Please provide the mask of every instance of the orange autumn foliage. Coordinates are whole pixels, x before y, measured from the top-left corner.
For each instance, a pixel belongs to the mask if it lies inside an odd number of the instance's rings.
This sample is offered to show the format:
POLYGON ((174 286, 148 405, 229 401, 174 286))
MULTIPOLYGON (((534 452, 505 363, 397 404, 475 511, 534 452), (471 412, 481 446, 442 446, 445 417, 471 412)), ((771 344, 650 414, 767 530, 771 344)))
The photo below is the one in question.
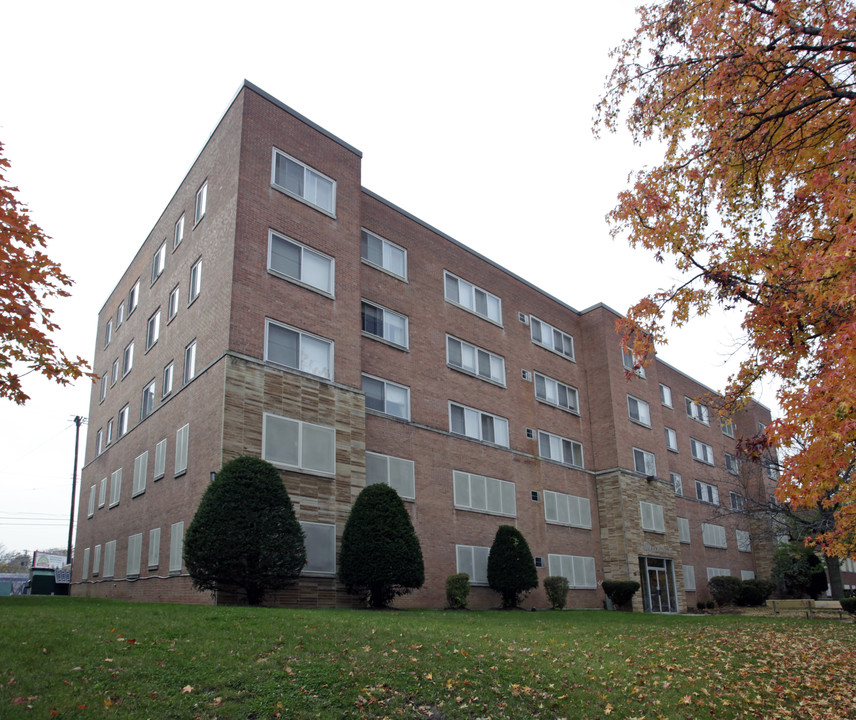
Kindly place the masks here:
POLYGON ((637 32, 614 51, 615 66, 598 109, 597 125, 614 131, 623 117, 636 142, 654 139, 663 145, 662 163, 635 172, 609 217, 613 236, 627 233, 631 244, 652 250, 659 261, 670 258, 685 275, 677 285, 652 293, 629 310, 620 330, 638 358, 650 354, 655 343, 666 343, 666 327, 682 325, 715 306, 744 311, 745 357, 723 392, 725 412, 740 408, 760 379, 775 380, 782 416, 756 437, 743 439, 746 452, 758 454, 770 447, 785 449, 776 497, 796 508, 832 508, 835 513, 835 528, 812 538, 831 555, 856 556, 856 236, 856 4, 847 0, 669 0, 640 8, 637 32))

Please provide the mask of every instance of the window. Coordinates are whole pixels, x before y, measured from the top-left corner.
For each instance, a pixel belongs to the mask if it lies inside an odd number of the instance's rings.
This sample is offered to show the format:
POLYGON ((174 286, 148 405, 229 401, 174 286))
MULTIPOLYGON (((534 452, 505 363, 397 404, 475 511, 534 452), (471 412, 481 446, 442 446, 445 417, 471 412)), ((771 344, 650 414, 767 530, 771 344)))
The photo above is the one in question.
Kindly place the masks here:
POLYGON ((385 380, 363 374, 362 379, 362 389, 365 394, 366 408, 407 420, 410 420, 410 391, 408 387, 385 380))
POLYGON ((177 315, 180 296, 180 289, 178 285, 170 292, 168 304, 168 313, 167 322, 169 323, 177 315))
POLYGON ((180 245, 182 241, 184 236, 185 214, 182 214, 178 220, 175 224, 174 228, 174 232, 173 251, 180 245))
POLYGON ((713 577, 724 576, 730 576, 730 570, 723 568, 715 568, 707 567, 707 578, 709 582, 713 577))
POLYGON ((127 434, 128 428, 129 406, 127 405, 120 410, 118 417, 118 439, 127 434))
POLYGON ((190 275, 189 290, 188 305, 192 304, 199 295, 201 290, 201 275, 202 259, 200 259, 195 262, 191 268, 190 275))
POLYGON ((106 498, 107 482, 108 478, 105 476, 100 482, 98 504, 99 509, 105 506, 106 498))
POLYGON ((116 541, 113 540, 106 543, 104 547, 104 554, 103 577, 108 578, 114 576, 116 541))
POLYGON ((706 444, 691 438, 690 440, 692 457, 696 460, 710 465, 714 464, 712 447, 706 444))
POLYGON ((708 547, 723 548, 727 547, 725 528, 723 526, 707 523, 702 523, 703 544, 708 547))
POLYGON ((697 499, 703 502, 715 505, 719 505, 718 487, 699 481, 695 481, 697 499))
POLYGON ((99 570, 101 555, 101 544, 94 546, 93 555, 93 559, 92 576, 95 577, 99 575, 99 570))
POLYGON ((103 402, 106 397, 107 387, 107 382, 108 378, 106 373, 102 375, 101 379, 99 397, 99 402, 103 402))
POLYGON ((160 544, 161 528, 155 528, 150 530, 149 535, 148 558, 148 568, 151 570, 155 569, 159 566, 160 544))
POLYGON ((453 474, 454 494, 454 504, 456 508, 516 517, 515 483, 471 473, 454 470, 453 474))
POLYGON ((84 548, 83 557, 82 580, 87 580, 89 576, 90 556, 90 547, 84 548))
POLYGON ((99 429, 96 434, 96 456, 100 455, 103 451, 103 430, 99 429))
POLYGON ((335 475, 336 469, 336 434, 334 428, 265 413, 263 419, 262 457, 273 464, 316 474, 335 475))
POLYGON ((162 397, 165 397, 170 394, 173 388, 174 367, 174 363, 170 362, 164 369, 163 378, 163 384, 162 397))
POLYGON ((642 529, 646 531, 661 533, 665 532, 663 509, 662 505, 652 503, 644 501, 640 501, 640 509, 642 529))
POLYGON ((451 302, 499 325, 502 325, 501 308, 501 302, 500 298, 445 271, 444 276, 445 297, 447 301, 451 302))
POLYGON ((505 367, 504 358, 466 342, 447 335, 447 364, 453 368, 505 386, 505 367))
POLYGON ((113 433, 114 421, 112 418, 108 421, 107 430, 107 438, 106 442, 108 447, 112 443, 113 439, 113 433))
POLYGON ((205 215, 207 208, 207 179, 199 189, 196 194, 195 209, 195 215, 194 224, 197 224, 205 215))
POLYGON ((504 418, 485 412, 450 402, 449 408, 450 416, 450 432, 461 435, 476 440, 490 443, 509 448, 508 420, 504 418))
POLYGON ((153 412, 154 406, 156 387, 156 383, 153 379, 149 384, 145 386, 142 393, 141 410, 141 421, 146 418, 153 412))
POLYGON ((169 573, 180 573, 182 565, 184 526, 184 522, 180 521, 171 525, 170 536, 170 546, 169 569, 169 573))
POLYGON ((685 401, 687 416, 705 425, 709 425, 709 417, 708 408, 704 405, 700 404, 693 400, 687 397, 685 401))
POLYGON ((123 300, 119 305, 117 310, 116 321, 116 326, 119 327, 123 324, 125 317, 125 303, 123 300))
POLYGON ((689 520, 686 518, 678 517, 677 521, 679 533, 679 539, 680 543, 689 544, 691 543, 689 520))
POLYGON ((149 319, 147 324, 146 347, 146 352, 159 340, 160 324, 160 320, 161 314, 159 308, 149 319))
POLYGON ((751 570, 741 570, 741 580, 745 581, 755 579, 755 572, 751 570))
POLYGON ((578 395, 578 391, 574 388, 535 371, 534 378, 535 394, 537 399, 541 401, 571 412, 575 413, 579 413, 578 395))
POLYGON ((138 576, 140 574, 142 545, 142 533, 132 535, 128 537, 128 549, 126 575, 128 577, 138 576))
POLYGON ((92 518, 95 512, 96 489, 96 485, 94 484, 90 486, 90 491, 88 507, 88 517, 92 518))
POLYGON ((635 471, 644 475, 656 477, 656 466, 654 454, 640 449, 633 448, 634 467, 635 471))
POLYGON ((622 347, 622 361, 624 369, 628 372, 634 373, 638 378, 646 378, 644 367, 641 366, 641 362, 635 358, 632 352, 626 348, 622 347))
POLYGON ((730 505, 732 510, 739 512, 745 512, 745 497, 733 491, 729 493, 730 497, 730 505))
POLYGON ((331 380, 333 376, 333 343, 314 335, 267 320, 265 331, 265 360, 287 367, 297 369, 316 376, 331 380))
POLYGON ((733 475, 739 475, 739 465, 737 457, 734 455, 729 453, 725 453, 725 465, 727 472, 733 475))
POLYGON ((188 383, 196 376, 196 352, 197 344, 195 340, 185 348, 184 377, 184 384, 188 383))
POLYGON ((363 229, 361 233, 361 258, 368 263, 402 279, 407 281, 407 255, 406 250, 375 234, 363 229))
POLYGON ((305 534, 306 563, 301 571, 301 575, 313 574, 334 575, 336 571, 336 525, 301 521, 300 524, 305 534))
POLYGON ((476 546, 456 545, 457 573, 467 573, 471 585, 488 585, 487 568, 488 558, 490 551, 489 547, 476 546))
POLYGON ((721 416, 720 419, 720 425, 722 433, 727 436, 733 439, 735 436, 735 425, 731 419, 721 416))
POLYGON ((672 398, 671 389, 668 385, 660 384, 660 394, 661 404, 666 407, 671 408, 673 407, 672 402, 672 398))
POLYGON ((120 500, 122 477, 122 468, 119 468, 112 473, 110 487, 110 498, 109 507, 113 507, 117 505, 120 500))
POLYGON ((176 446, 174 474, 176 478, 187 472, 188 462, 189 428, 189 424, 185 424, 176 431, 176 446))
POLYGON ((684 587, 685 591, 695 591, 696 589, 694 566, 687 565, 683 565, 684 587))
POLYGON ((538 430, 539 456, 565 465, 584 468, 583 449, 581 443, 543 431, 538 430))
POLYGON ((268 270, 273 274, 332 295, 334 284, 334 259, 291 239, 270 231, 269 236, 268 261, 268 270))
POLYGON ((165 467, 167 444, 166 437, 157 443, 155 450, 154 470, 153 479, 157 480, 165 476, 165 467))
POLYGON ((650 427, 650 411, 648 403, 632 396, 628 395, 627 398, 629 417, 636 422, 644 425, 650 427))
POLYGON ((574 361, 574 345, 573 338, 569 335, 538 319, 531 315, 530 320, 530 328, 531 338, 533 342, 543 347, 569 359, 574 361))
POLYGON ((139 298, 139 281, 138 279, 129 292, 128 299, 128 317, 132 314, 136 308, 138 304, 139 298))
POLYGON ((751 552, 751 542, 750 533, 747 531, 738 529, 736 532, 736 538, 738 551, 743 552, 751 552))
POLYGON ((674 452, 678 452, 677 435, 675 430, 671 428, 666 427, 664 428, 665 434, 665 438, 667 449, 674 452))
POLYGON ((595 561, 593 557, 589 557, 553 554, 548 554, 549 574, 553 576, 562 576, 566 578, 571 588, 582 588, 593 589, 597 587, 595 567, 595 561))
POLYGON ((544 497, 545 521, 548 523, 592 529, 590 503, 588 498, 580 497, 563 493, 545 490, 544 497))
POLYGON ((366 485, 381 483, 386 484, 395 489, 402 498, 411 500, 415 499, 415 484, 414 469, 415 465, 413 461, 392 456, 366 451, 365 455, 366 461, 366 485))
POLYGON ((122 365, 122 377, 125 377, 131 370, 133 366, 134 354, 134 343, 132 340, 123 352, 122 365))
POLYGON ((408 317, 366 301, 361 302, 361 328, 364 333, 377 337, 404 348, 408 348, 408 317))
POLYGON ((134 473, 132 495, 134 497, 145 492, 146 486, 146 479, 148 467, 148 451, 145 451, 135 458, 134 467, 134 473))
POLYGON ((682 481, 682 477, 679 473, 670 472, 670 479, 673 485, 674 491, 675 496, 683 496, 682 481))
POLYGON ((156 281, 164 271, 165 261, 166 243, 164 242, 157 250, 153 257, 152 272, 152 284, 156 281))
POLYGON ((111 372, 111 381, 110 379, 111 388, 117 382, 119 375, 119 360, 118 358, 113 361, 111 372))
POLYGON ((113 329, 113 319, 111 318, 106 322, 105 333, 105 347, 109 346, 112 339, 113 329))
POLYGON ((335 214, 336 192, 336 182, 299 161, 274 148, 273 153, 272 184, 277 188, 314 206, 331 215, 335 214))

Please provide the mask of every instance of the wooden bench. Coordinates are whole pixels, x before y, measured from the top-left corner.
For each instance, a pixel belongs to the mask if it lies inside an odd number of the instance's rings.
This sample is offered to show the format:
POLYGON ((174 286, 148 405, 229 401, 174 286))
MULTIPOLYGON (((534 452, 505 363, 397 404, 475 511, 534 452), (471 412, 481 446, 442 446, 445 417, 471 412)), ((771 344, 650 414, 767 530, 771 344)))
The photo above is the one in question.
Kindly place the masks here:
POLYGON ((783 611, 798 611, 805 612, 806 619, 821 615, 826 612, 837 613, 839 619, 843 619, 843 611, 840 602, 835 600, 786 599, 788 600, 771 600, 774 615, 778 615, 783 611))

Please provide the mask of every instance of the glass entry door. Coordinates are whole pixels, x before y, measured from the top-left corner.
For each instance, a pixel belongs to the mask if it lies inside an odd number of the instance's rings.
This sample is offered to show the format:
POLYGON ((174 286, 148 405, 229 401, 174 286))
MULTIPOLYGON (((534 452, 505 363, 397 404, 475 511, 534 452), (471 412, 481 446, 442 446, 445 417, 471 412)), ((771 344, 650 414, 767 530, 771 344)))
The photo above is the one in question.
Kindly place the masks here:
POLYGON ((640 571, 644 608, 646 612, 663 613, 674 613, 678 612, 672 563, 671 559, 650 557, 640 557, 640 571))

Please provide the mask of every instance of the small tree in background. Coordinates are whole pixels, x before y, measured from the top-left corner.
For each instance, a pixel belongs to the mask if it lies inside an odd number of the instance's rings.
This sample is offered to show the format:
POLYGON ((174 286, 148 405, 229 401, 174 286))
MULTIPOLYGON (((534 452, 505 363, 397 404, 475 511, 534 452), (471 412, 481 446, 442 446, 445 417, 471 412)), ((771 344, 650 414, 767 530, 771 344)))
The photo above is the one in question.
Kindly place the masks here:
POLYGON ((304 534, 295 516, 290 499, 276 468, 268 462, 255 457, 243 456, 226 463, 206 490, 184 539, 184 559, 195 589, 244 593, 250 605, 260 605, 267 591, 280 589, 294 582, 305 564, 304 534))
POLYGON ((787 597, 801 598, 805 595, 815 599, 828 588, 826 574, 822 563, 812 548, 806 546, 800 542, 792 542, 781 546, 774 552, 773 579, 777 584, 781 592, 787 597))
POLYGON ((446 580, 446 597, 449 609, 466 609, 468 602, 470 591, 469 575, 466 573, 459 573, 448 576, 446 580))
POLYGON ((569 581, 563 576, 548 576, 544 581, 544 587, 552 609, 561 610, 566 606, 567 599, 567 595, 569 591, 569 581))
POLYGON ((380 483, 367 486, 361 491, 352 508, 342 536, 339 570, 339 578, 349 591, 359 595, 373 608, 386 608, 395 597, 421 587, 424 582, 424 562, 419 541, 403 502, 395 490, 384 484, 380 483))
POLYGON ((518 608, 522 594, 538 586, 537 570, 527 542, 522 534, 517 528, 507 525, 501 525, 498 529, 488 557, 487 574, 489 587, 502 595, 502 608, 518 608))

